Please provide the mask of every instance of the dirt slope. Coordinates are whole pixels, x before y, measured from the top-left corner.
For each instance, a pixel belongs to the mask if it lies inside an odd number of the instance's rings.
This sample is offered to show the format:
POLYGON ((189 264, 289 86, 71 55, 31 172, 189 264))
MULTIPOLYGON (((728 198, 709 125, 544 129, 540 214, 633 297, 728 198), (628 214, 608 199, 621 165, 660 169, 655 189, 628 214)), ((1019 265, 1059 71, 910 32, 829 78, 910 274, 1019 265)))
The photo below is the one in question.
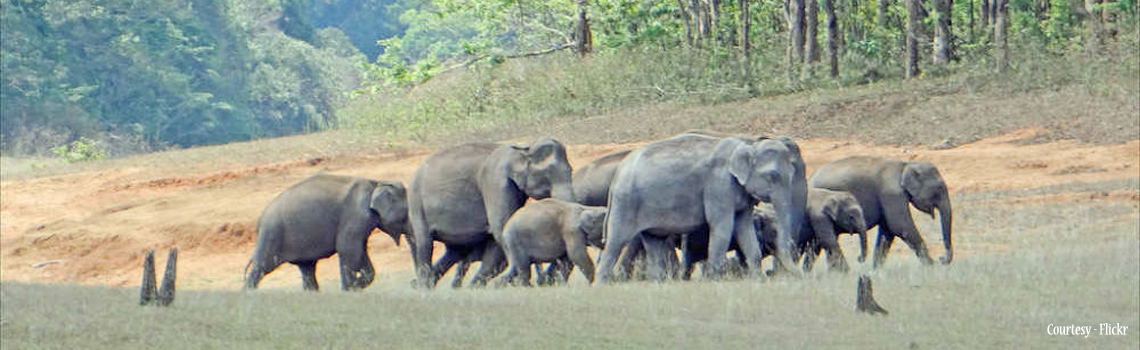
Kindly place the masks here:
MULTIPOLYGON (((225 170, 199 173, 177 173, 161 168, 120 168, 0 183, 0 280, 50 282, 126 286, 138 284, 142 257, 146 249, 159 248, 157 266, 164 266, 165 247, 180 247, 179 282, 180 288, 209 289, 237 289, 241 284, 243 268, 254 246, 254 223, 263 206, 285 187, 318 171, 408 182, 417 166, 433 150, 414 149, 391 152, 296 160, 278 163, 236 165, 225 170)), ((848 155, 871 154, 897 158, 929 160, 938 166, 955 195, 991 191, 1029 189, 1071 183, 1140 178, 1140 140, 1097 147, 1070 141, 1023 145, 1016 141, 1033 138, 1039 130, 1028 129, 944 150, 873 146, 845 140, 813 139, 799 141, 810 170, 822 163, 848 155)), ((376 234, 370 242, 371 255, 379 273, 410 269, 410 259, 405 247, 397 247, 384 235, 376 234)), ((1140 191, 1130 188, 1103 193, 1046 195, 1017 199, 1023 201, 1098 200, 1140 202, 1140 191)), ((572 145, 569 149, 572 164, 580 165, 611 151, 633 148, 641 144, 572 145)), ((300 288, 296 269, 285 266, 262 282, 267 287, 300 288)), ((318 268, 319 279, 328 288, 338 285, 336 263, 325 259, 318 268)), ((969 247, 958 246, 958 257, 970 255, 969 247)), ((941 241, 928 242, 936 252, 941 241)))

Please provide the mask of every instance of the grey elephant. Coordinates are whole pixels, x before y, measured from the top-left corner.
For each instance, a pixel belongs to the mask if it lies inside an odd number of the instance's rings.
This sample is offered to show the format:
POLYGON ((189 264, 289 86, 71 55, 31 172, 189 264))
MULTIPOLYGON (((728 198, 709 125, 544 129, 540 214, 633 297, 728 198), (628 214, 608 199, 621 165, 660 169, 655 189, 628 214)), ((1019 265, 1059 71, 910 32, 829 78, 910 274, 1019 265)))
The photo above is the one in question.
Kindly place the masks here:
MULTIPOLYGON (((573 172, 572 181, 575 195, 578 203, 589 206, 606 206, 611 181, 619 165, 631 151, 626 149, 604 155, 583 166, 579 167, 573 172)), ((637 235, 628 243, 619 260, 619 269, 620 279, 629 279, 633 274, 634 268, 638 261, 644 262, 646 256, 641 236, 637 235)), ((556 265, 552 264, 545 274, 539 276, 552 276, 556 265)), ((676 270, 677 262, 674 254, 672 268, 667 270, 676 270)), ((544 283, 547 279, 539 278, 540 284, 544 283)), ((669 260, 665 260, 667 265, 669 260)))
POLYGON ((831 190, 820 188, 809 188, 806 215, 801 231, 808 231, 813 233, 801 248, 805 254, 803 267, 805 272, 811 272, 815 258, 826 248, 831 269, 845 272, 849 270, 845 257, 837 240, 839 234, 849 233, 858 235, 860 242, 860 254, 858 258, 858 262, 864 262, 867 254, 867 241, 865 217, 862 208, 856 198, 848 192, 831 190))
POLYGON ((484 248, 481 267, 471 283, 476 286, 485 285, 488 279, 501 272, 507 263, 500 246, 486 243, 499 241, 505 221, 529 198, 539 199, 552 197, 568 201, 574 200, 571 178, 571 171, 564 146, 555 140, 543 138, 526 147, 488 143, 471 143, 444 149, 428 157, 417 170, 410 185, 408 200, 410 221, 412 225, 416 252, 413 256, 419 286, 433 288, 442 273, 477 249, 484 248), (432 267, 433 240, 443 242, 447 248, 443 257, 432 267))
POLYGON ((581 272, 591 283, 594 279, 594 265, 587 253, 587 245, 602 247, 605 215, 606 211, 605 207, 591 206, 549 198, 529 203, 516 211, 504 226, 502 244, 511 265, 502 280, 530 287, 530 265, 537 263, 553 263, 567 260, 577 266, 581 272))
POLYGON ((346 290, 364 289, 372 282, 375 273, 367 251, 367 241, 373 229, 378 228, 388 234, 399 245, 399 235, 408 233, 406 190, 400 182, 373 180, 329 174, 317 174, 301 181, 284 191, 269 203, 258 218, 256 247, 246 269, 245 289, 255 289, 263 277, 285 262, 296 264, 302 273, 303 289, 315 291, 319 289, 315 274, 316 262, 335 253, 339 256, 342 288, 346 290))
POLYGON ((660 261, 670 248, 664 238, 705 229, 709 231, 708 264, 711 278, 718 278, 731 240, 735 240, 743 251, 750 274, 758 275, 760 271, 760 249, 751 217, 752 208, 759 200, 773 203, 780 219, 776 257, 790 267, 791 237, 797 234, 801 224, 807 193, 803 162, 798 147, 788 138, 770 139, 721 138, 695 134, 684 134, 651 143, 630 153, 619 166, 610 188, 605 247, 601 253, 598 280, 604 282, 611 281, 613 266, 625 245, 638 234, 642 235, 652 261, 660 261))
POLYGON ((621 161, 629 154, 631 150, 622 150, 604 155, 577 169, 573 172, 572 179, 573 190, 578 203, 589 206, 606 206, 611 181, 621 161))
POLYGON ((917 257, 925 264, 933 264, 926 246, 911 217, 909 204, 913 204, 915 208, 934 217, 934 208, 939 212, 945 255, 940 261, 947 265, 953 260, 952 238, 952 208, 946 185, 938 170, 930 162, 896 160, 865 156, 854 156, 833 161, 820 167, 812 176, 810 182, 812 187, 816 187, 849 192, 856 198, 864 213, 866 228, 878 226, 879 233, 875 249, 874 266, 878 267, 884 262, 895 237, 899 237, 913 249, 917 257))

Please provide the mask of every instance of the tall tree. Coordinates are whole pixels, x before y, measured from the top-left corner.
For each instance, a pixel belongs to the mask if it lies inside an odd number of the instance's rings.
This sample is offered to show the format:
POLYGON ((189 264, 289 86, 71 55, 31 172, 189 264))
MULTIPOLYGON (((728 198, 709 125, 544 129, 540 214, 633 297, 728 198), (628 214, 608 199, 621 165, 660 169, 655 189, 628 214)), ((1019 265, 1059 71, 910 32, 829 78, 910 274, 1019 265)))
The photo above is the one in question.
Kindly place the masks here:
POLYGON ((805 62, 810 69, 811 64, 818 61, 820 55, 819 51, 818 28, 818 5, 817 0, 807 0, 805 6, 805 62))
POLYGON ((994 23, 994 42, 995 48, 994 52, 996 67, 999 72, 1004 72, 1008 65, 1007 31, 1008 21, 1008 0, 993 0, 993 5, 995 10, 994 23))
POLYGON ((829 75, 833 78, 838 77, 838 38, 839 30, 834 5, 835 0, 822 0, 822 4, 825 14, 826 39, 827 45, 827 58, 829 69, 829 75))
POLYGON ((952 4, 952 0, 932 0, 934 5, 936 17, 935 30, 935 36, 933 48, 933 63, 936 65, 944 65, 949 63, 952 53, 952 35, 951 30, 952 4))
POLYGON ((906 66, 905 70, 907 78, 915 78, 921 73, 918 66, 919 56, 919 41, 918 39, 920 22, 921 0, 904 0, 906 5, 907 15, 906 37, 905 41, 906 53, 906 66))
POLYGON ((805 7, 804 0, 787 0, 785 9, 785 13, 787 17, 788 29, 787 71, 789 80, 794 80, 797 69, 799 63, 804 61, 804 52, 803 52, 805 40, 804 29, 805 7))
POLYGON ((587 16, 587 9, 588 5, 587 0, 577 0, 578 13, 577 18, 577 22, 575 34, 576 44, 576 52, 583 57, 592 52, 592 34, 587 16))
POLYGON ((695 45, 692 24, 692 15, 688 10, 685 5, 685 0, 676 0, 682 23, 683 23, 685 40, 688 46, 692 47, 695 45))

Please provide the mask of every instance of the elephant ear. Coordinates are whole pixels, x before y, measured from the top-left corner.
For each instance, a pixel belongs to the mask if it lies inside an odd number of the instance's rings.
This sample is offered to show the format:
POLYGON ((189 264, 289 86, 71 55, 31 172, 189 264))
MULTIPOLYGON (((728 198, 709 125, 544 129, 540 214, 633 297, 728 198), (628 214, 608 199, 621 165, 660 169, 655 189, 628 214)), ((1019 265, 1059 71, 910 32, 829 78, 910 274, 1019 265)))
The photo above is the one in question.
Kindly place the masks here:
POLYGON ((514 145, 510 145, 511 149, 515 152, 516 156, 512 156, 510 159, 509 173, 510 178, 519 189, 525 189, 527 184, 527 180, 529 173, 529 156, 531 147, 520 146, 514 145))
POLYGON ((839 218, 839 213, 843 203, 839 197, 835 196, 829 196, 824 202, 823 206, 821 211, 829 218, 834 222, 837 222, 839 218))
MULTIPOLYGON (((406 190, 402 183, 386 181, 378 181, 372 192, 369 205, 370 209, 378 214, 382 223, 404 223, 408 221, 407 213, 408 211, 406 190)), ((404 232, 387 232, 394 236, 404 232)))
POLYGON ((554 161, 557 151, 563 147, 552 139, 544 138, 534 143, 529 149, 527 153, 528 161, 531 164, 544 164, 554 161))
POLYGON ((922 187, 922 179, 918 167, 918 163, 907 163, 903 168, 900 180, 900 185, 905 191, 909 197, 913 197, 920 196, 922 187))
POLYGON ((754 170, 755 157, 753 155, 753 150, 747 146, 737 146, 732 152, 728 161, 728 171, 742 187, 746 185, 754 170))
POLYGON ((603 241, 604 231, 606 211, 604 207, 585 207, 580 212, 578 218, 577 226, 580 231, 585 234, 587 241, 593 245, 600 245, 603 241))

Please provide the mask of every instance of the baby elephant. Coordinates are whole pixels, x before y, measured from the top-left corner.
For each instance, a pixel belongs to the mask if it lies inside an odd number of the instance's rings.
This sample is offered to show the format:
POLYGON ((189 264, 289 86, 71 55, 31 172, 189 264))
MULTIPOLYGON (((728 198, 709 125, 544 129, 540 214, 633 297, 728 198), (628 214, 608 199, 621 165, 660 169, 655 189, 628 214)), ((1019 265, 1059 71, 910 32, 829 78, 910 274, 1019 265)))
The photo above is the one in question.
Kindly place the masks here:
POLYGON ((591 283, 594 279, 594 265, 586 251, 587 243, 601 249, 606 211, 605 207, 586 206, 556 199, 550 198, 528 203, 513 214, 504 226, 502 246, 508 258, 510 266, 502 281, 530 286, 530 273, 531 265, 537 263, 564 261, 568 260, 578 267, 591 283))
POLYGON ((851 193, 844 191, 836 191, 819 188, 809 188, 806 212, 807 217, 801 230, 806 230, 809 226, 814 234, 810 237, 805 247, 804 272, 810 272, 816 258, 823 249, 827 249, 830 268, 843 272, 849 269, 842 251, 837 242, 837 235, 845 233, 858 234, 860 241, 860 254, 858 258, 858 262, 864 262, 867 252, 866 227, 863 211, 857 200, 851 193))

